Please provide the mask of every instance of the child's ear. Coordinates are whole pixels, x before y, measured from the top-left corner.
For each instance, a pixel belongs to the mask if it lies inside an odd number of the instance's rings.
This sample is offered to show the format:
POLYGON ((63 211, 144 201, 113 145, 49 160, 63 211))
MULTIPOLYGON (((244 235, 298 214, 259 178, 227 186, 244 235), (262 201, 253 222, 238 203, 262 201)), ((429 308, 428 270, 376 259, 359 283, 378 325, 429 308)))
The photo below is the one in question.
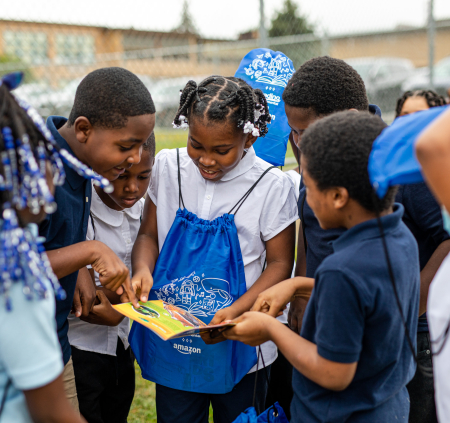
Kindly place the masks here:
POLYGON ((245 147, 246 149, 251 147, 257 139, 259 137, 253 136, 250 132, 248 135, 247 133, 247 138, 245 143, 245 147))
POLYGON ((347 189, 343 187, 337 187, 333 189, 333 201, 335 209, 340 210, 344 208, 347 204, 349 200, 349 195, 347 189))
POLYGON ((76 119, 76 120, 74 124, 74 129, 77 140, 81 143, 86 143, 87 140, 92 131, 93 127, 89 120, 85 117, 81 116, 76 119))

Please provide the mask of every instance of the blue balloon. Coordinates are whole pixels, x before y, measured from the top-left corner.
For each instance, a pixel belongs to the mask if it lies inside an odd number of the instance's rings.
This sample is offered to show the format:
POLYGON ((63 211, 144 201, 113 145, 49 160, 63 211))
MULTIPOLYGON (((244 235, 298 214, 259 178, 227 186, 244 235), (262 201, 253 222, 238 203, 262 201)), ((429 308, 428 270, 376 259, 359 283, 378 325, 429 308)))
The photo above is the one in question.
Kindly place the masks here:
POLYGON ((265 137, 258 138, 254 145, 257 156, 270 163, 276 166, 283 166, 285 158, 288 139, 291 131, 287 121, 282 96, 284 89, 295 70, 292 62, 286 55, 281 52, 275 52, 269 49, 261 48, 252 50, 243 58, 235 75, 244 80, 253 88, 262 90, 267 100, 272 120, 268 127, 269 131, 265 137))
POLYGON ((390 186, 410 184, 423 182, 423 178, 420 165, 415 156, 415 144, 421 133, 426 127, 448 109, 449 106, 433 107, 428 110, 419 112, 402 117, 396 119, 391 126, 387 128, 378 136, 373 145, 371 154, 369 158, 368 170, 371 183, 376 190, 378 197, 383 198, 390 186))

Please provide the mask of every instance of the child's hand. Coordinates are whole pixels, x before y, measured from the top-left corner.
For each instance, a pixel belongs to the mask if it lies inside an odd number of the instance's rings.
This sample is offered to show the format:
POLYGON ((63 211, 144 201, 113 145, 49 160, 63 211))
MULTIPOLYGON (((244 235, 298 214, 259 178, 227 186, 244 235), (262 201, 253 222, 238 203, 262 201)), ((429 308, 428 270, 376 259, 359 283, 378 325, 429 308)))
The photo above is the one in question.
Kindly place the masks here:
MULTIPOLYGON (((212 325, 218 324, 235 319, 239 315, 238 311, 234 309, 232 304, 232 306, 217 311, 213 318, 209 324, 212 325)), ((227 339, 223 336, 223 332, 229 328, 223 328, 217 329, 201 334, 202 339, 205 343, 210 345, 225 341, 227 339)))
POLYGON ((237 325, 228 329, 222 333, 222 336, 227 339, 232 340, 239 341, 251 346, 258 346, 270 340, 270 328, 273 324, 280 323, 269 315, 255 312, 246 312, 234 321, 237 325))
POLYGON ((250 311, 256 311, 266 313, 271 316, 274 317, 281 315, 286 306, 291 300, 296 290, 296 288, 291 279, 279 283, 260 293, 250 311))
POLYGON ((134 272, 131 281, 131 285, 133 290, 136 294, 136 296, 140 301, 145 302, 148 300, 149 293, 153 285, 153 278, 151 273, 148 267, 144 267, 134 272))
POLYGON ((73 303, 72 308, 72 313, 77 317, 87 317, 91 311, 94 305, 96 298, 96 291, 95 287, 94 282, 87 268, 83 267, 85 268, 80 269, 78 274, 77 281, 74 293, 73 303))
POLYGON ((91 264, 93 269, 99 274, 99 280, 103 287, 120 295, 126 292, 130 301, 132 302, 135 307, 139 307, 139 305, 131 285, 131 281, 129 275, 129 271, 127 267, 117 256, 112 250, 103 243, 98 241, 89 241, 97 243, 95 250, 96 252, 91 264))
POLYGON ((102 290, 97 290, 96 295, 98 302, 93 308, 87 317, 80 317, 80 319, 89 323, 94 324, 110 326, 116 326, 123 320, 124 316, 118 312, 112 307, 110 302, 102 290))

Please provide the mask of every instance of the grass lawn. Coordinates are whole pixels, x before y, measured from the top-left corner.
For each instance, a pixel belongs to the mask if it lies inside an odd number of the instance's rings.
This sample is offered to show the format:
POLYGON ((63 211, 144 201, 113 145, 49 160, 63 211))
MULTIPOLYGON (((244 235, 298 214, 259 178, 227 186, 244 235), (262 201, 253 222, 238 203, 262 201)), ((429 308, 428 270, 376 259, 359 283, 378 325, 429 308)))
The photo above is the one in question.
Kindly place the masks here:
MULTIPOLYGON (((155 387, 153 383, 143 379, 141 376, 139 367, 136 363, 135 367, 136 373, 136 388, 135 395, 128 418, 128 423, 152 423, 156 422, 155 391, 155 387)), ((163 149, 168 148, 180 148, 186 146, 187 132, 182 130, 171 130, 155 129, 156 145, 156 151, 158 152, 163 149)), ((286 157, 291 158, 295 157, 288 142, 288 147, 286 157)), ((296 165, 290 165, 283 168, 285 170, 296 167, 296 165)), ((210 416, 209 421, 213 423, 212 412, 210 408, 210 416)))

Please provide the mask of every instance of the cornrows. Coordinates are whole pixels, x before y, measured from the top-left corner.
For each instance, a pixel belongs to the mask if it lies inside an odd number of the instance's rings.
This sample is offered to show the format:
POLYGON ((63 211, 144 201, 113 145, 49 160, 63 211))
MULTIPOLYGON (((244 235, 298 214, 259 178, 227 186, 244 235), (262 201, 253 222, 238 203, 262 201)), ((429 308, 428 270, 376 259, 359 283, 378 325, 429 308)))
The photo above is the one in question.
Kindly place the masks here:
POLYGON ((406 91, 401 98, 397 99, 396 112, 396 116, 397 118, 400 114, 404 104, 408 98, 413 97, 423 97, 427 103, 430 108, 435 107, 442 106, 446 104, 446 100, 435 92, 431 90, 418 90, 414 91, 406 91))
POLYGON ((212 76, 205 79, 198 85, 192 80, 187 83, 180 96, 180 105, 173 123, 174 127, 188 128, 188 121, 192 115, 212 121, 221 122, 230 120, 235 123, 236 127, 243 129, 244 133, 251 133, 256 136, 265 136, 268 131, 267 125, 271 119, 266 99, 262 91, 258 89, 253 89, 242 79, 232 77, 212 76))

